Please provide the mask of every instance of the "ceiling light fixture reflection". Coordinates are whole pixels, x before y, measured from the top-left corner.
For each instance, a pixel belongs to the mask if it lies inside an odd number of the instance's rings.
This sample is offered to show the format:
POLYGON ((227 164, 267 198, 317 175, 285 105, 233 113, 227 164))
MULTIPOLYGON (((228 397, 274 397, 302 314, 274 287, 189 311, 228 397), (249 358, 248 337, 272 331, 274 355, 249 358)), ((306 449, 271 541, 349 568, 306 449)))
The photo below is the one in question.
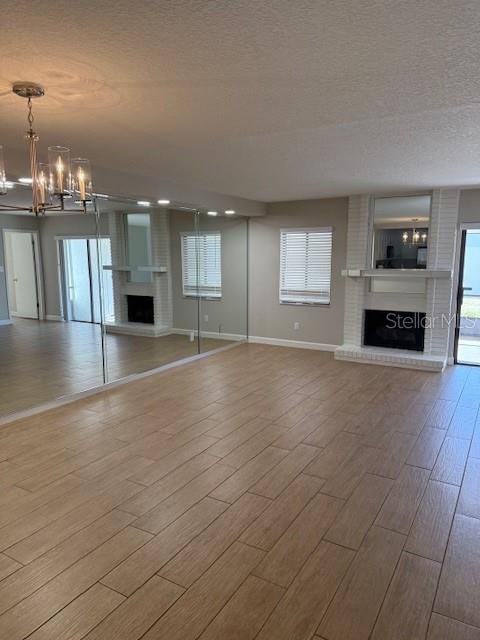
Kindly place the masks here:
POLYGON ((157 201, 159 205, 161 205, 165 206, 170 204, 170 200, 166 199, 160 199, 157 201))
MULTIPOLYGON (((70 150, 65 147, 48 147, 48 164, 38 163, 37 154, 37 146, 39 138, 33 127, 34 118, 32 106, 32 99, 44 97, 45 91, 41 85, 31 82, 17 82, 12 85, 12 92, 27 100, 27 116, 28 128, 25 136, 28 146, 30 170, 30 177, 20 178, 19 182, 31 185, 32 193, 32 201, 30 207, 24 207, 0 204, 0 209, 14 211, 28 211, 38 215, 51 211, 66 212, 87 212, 87 205, 92 199, 92 177, 89 160, 78 158, 70 161, 70 150), (83 208, 65 209, 65 198, 78 198, 83 208)), ((2 148, 0 145, 0 195, 5 195, 7 188, 6 174, 2 148)))
POLYGON ((216 211, 207 211, 207 215, 208 215, 213 217, 218 215, 218 212, 216 211))
POLYGON ((228 215, 233 215, 235 214, 235 210, 231 209, 227 209, 226 211, 225 209, 225 214, 228 215))
POLYGON ((151 203, 148 201, 139 200, 138 202, 137 200, 137 205, 147 207, 151 206, 151 203))

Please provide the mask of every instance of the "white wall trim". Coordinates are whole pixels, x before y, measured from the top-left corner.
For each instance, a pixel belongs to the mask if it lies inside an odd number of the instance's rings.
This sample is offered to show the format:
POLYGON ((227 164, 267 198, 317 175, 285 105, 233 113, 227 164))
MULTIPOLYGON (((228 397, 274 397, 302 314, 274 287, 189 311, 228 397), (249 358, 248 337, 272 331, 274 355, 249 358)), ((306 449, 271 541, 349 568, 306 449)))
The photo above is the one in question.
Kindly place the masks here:
POLYGON ((4 425, 36 415, 77 401, 84 398, 102 393, 126 384, 133 382, 182 366, 193 363, 197 361, 211 356, 241 346, 238 344, 230 344, 207 352, 198 354, 143 372, 130 375, 115 381, 110 382, 67 396, 62 397, 6 416, 0 417, 0 427, 4 425))
MULTIPOLYGON (((221 333, 216 332, 212 331, 208 331, 200 330, 200 338, 211 338, 223 340, 238 341, 246 341, 246 336, 241 334, 221 333)), ((169 334, 184 335, 194 335, 194 337, 198 337, 198 331, 196 330, 174 328, 169 331, 169 334)))
POLYGON ((64 322, 64 318, 63 317, 59 315, 55 315, 47 314, 45 319, 48 321, 53 321, 64 322))
POLYGON ((0 320, 0 326, 9 325, 13 324, 12 320, 10 319, 2 319, 4 320, 0 320))
POLYGON ((290 339, 281 339, 257 336, 248 336, 248 343, 255 343, 286 347, 306 349, 325 351, 333 352, 341 345, 312 342, 292 340, 290 339))

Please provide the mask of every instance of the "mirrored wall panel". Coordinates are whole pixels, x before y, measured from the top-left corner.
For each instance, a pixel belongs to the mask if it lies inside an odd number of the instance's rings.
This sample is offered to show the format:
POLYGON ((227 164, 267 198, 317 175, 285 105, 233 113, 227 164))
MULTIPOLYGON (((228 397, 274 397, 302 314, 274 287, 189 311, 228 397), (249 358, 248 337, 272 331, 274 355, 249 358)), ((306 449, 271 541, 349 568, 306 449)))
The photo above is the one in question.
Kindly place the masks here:
POLYGON ((203 352, 218 348, 220 341, 230 343, 245 339, 247 334, 247 315, 245 311, 247 304, 247 225, 245 219, 233 216, 214 217, 201 214, 199 218, 199 271, 200 331, 200 348, 203 352))
POLYGON ((430 217, 431 195, 413 195, 409 196, 380 197, 374 198, 374 234, 372 266, 377 269, 427 269, 428 236, 430 217))
MULTIPOLYGON (((133 199, 101 198, 89 214, 54 214, 36 217, 30 214, 0 214, 0 417, 178 361, 246 340, 247 334, 247 220, 241 216, 209 215, 185 207, 141 206, 133 199)), ((17 184, 8 198, 28 198, 28 189, 17 184)))

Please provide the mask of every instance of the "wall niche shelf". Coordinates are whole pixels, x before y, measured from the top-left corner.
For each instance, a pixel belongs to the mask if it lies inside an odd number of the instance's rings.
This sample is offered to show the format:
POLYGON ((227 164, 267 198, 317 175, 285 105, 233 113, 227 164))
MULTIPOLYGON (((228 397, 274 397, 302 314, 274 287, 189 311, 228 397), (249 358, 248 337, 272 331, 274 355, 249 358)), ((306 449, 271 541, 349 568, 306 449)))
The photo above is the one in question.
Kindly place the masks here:
POLYGON ((407 278, 422 279, 452 279, 452 270, 416 269, 345 269, 341 271, 342 276, 354 278, 386 278, 393 279, 398 278, 403 279, 407 278))

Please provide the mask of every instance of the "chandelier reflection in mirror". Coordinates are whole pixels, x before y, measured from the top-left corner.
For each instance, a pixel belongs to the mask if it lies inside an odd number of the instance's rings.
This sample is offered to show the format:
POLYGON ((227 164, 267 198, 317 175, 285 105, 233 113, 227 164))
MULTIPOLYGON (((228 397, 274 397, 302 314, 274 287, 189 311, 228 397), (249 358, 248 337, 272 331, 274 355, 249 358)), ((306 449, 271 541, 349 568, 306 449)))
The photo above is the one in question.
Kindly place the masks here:
MULTIPOLYGON (((87 213, 87 207, 92 201, 92 175, 89 160, 82 158, 70 159, 70 151, 67 147, 53 146, 48 148, 48 163, 37 162, 37 145, 39 138, 33 128, 34 120, 32 106, 32 100, 43 96, 45 92, 43 86, 30 82, 18 82, 13 84, 12 91, 17 95, 27 100, 27 113, 28 129, 25 136, 28 145, 30 164, 30 179, 32 190, 32 204, 28 208, 0 203, 0 209, 14 211, 28 211, 38 215, 52 211, 77 213, 82 212, 87 213), (66 208, 66 202, 79 206, 66 208)), ((6 195, 8 186, 3 155, 3 149, 0 145, 0 195, 6 195)))
POLYGON ((419 218, 413 218, 412 220, 413 226, 411 232, 411 236, 408 231, 404 231, 402 235, 402 240, 404 244, 410 244, 415 245, 420 243, 425 244, 428 238, 427 233, 423 231, 422 234, 416 227, 416 223, 418 223, 419 218))

